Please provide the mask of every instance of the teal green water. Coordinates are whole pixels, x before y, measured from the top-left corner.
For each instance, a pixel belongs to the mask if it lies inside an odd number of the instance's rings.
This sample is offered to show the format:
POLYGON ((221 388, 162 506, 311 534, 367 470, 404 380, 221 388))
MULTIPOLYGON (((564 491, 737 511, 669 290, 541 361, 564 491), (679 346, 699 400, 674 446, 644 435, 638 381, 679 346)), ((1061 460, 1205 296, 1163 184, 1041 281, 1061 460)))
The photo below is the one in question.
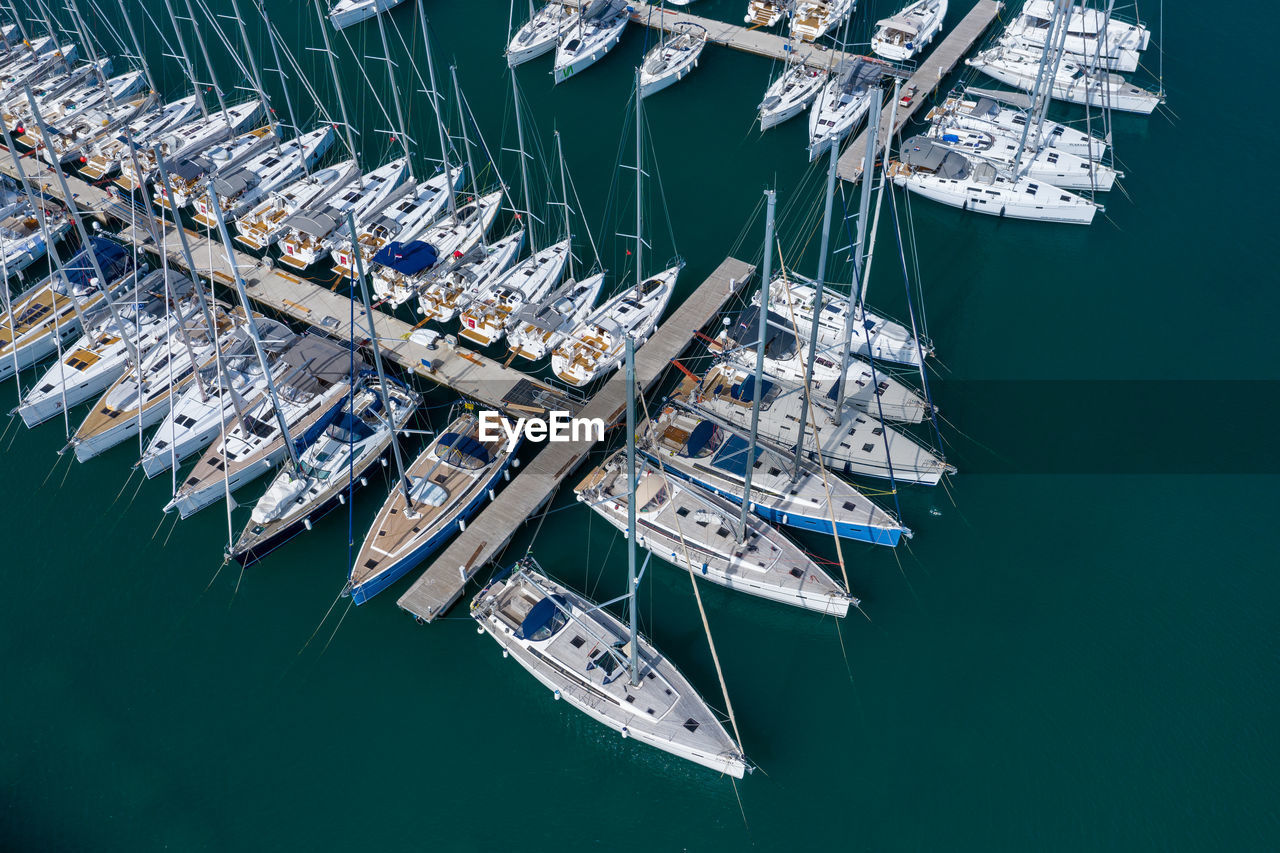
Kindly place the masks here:
MULTIPOLYGON (((66 442, 60 423, 4 431, 0 469, 9 592, 1 599, 0 846, 10 850, 475 849, 609 847, 615 849, 1274 849, 1278 839, 1276 558, 1269 532, 1277 509, 1274 455, 1259 445, 1260 473, 1179 474, 1214 453, 1219 420, 1274 418, 1274 385, 1248 385, 1230 405, 1203 407, 1193 383, 1182 405, 1150 413, 1092 406, 1087 384, 1063 383, 1078 400, 1043 410, 966 396, 958 381, 941 398, 960 473, 945 490, 908 492, 901 506, 916 538, 900 551, 846 547, 851 579, 868 615, 839 622, 702 587, 745 748, 762 770, 738 785, 618 737, 553 699, 464 617, 419 627, 394 605, 404 583, 357 610, 338 600, 348 562, 348 516, 341 510, 259 566, 219 568, 227 521, 217 508, 177 525, 160 514, 170 483, 129 478, 136 445, 81 465, 55 453, 66 442), (1169 473, 1130 473, 1123 459, 1041 474, 1084 435, 1143 445, 1169 473), (981 443, 999 457, 1030 460, 1019 475, 994 475, 981 443)), ((1265 47, 1241 55, 1236 37, 1204 26, 1200 7, 1178 0, 1167 11, 1166 81, 1175 118, 1117 116, 1114 135, 1129 197, 1112 192, 1105 220, 1086 230, 997 221, 917 202, 912 205, 930 331, 949 380, 1278 380, 1271 325, 1280 303, 1270 252, 1274 179, 1264 163, 1278 123, 1253 90, 1271 78, 1265 47), (1231 74, 1207 73, 1206 59, 1231 56, 1231 74)), ((761 189, 777 185, 784 252, 801 255, 816 213, 822 176, 803 162, 803 119, 760 138, 750 124, 770 63, 709 47, 696 74, 646 105, 676 246, 657 203, 650 205, 655 263, 679 250, 689 261, 680 289, 687 294, 751 229, 740 255, 759 254, 761 189)), ((627 114, 627 87, 646 36, 636 27, 600 66, 553 90, 546 58, 519 72, 543 151, 557 127, 607 267, 625 272, 631 196, 621 188, 605 210, 627 114)), ((508 12, 501 0, 427 3, 442 57, 452 57, 491 147, 516 145, 502 50, 508 12)), ((548 516, 533 549, 552 574, 601 599, 622 589, 624 544, 583 508, 548 516)), ((709 698, 719 691, 687 578, 655 564, 642 591, 642 626, 709 698)), ((905 305, 892 236, 883 226, 871 301, 894 314, 905 305)), ((295 48, 319 44, 319 26, 296 5, 268 1, 295 48)), ((371 99, 357 96, 354 63, 344 62, 367 151, 390 147, 371 99)), ((357 540, 386 491, 381 483, 357 496, 352 520, 357 540)), ((420 95, 413 98, 414 137, 429 154, 436 148, 420 95)), ((743 0, 700 0, 694 11, 736 21, 743 0)), ((330 88, 313 52, 302 59, 325 98, 330 88)), ((348 31, 376 54, 376 26, 348 31)), ((830 542, 810 537, 804 544, 830 559, 830 542)), ((413 10, 401 7, 393 19, 408 32, 413 10)), ((508 553, 529 547, 528 529, 508 553)))

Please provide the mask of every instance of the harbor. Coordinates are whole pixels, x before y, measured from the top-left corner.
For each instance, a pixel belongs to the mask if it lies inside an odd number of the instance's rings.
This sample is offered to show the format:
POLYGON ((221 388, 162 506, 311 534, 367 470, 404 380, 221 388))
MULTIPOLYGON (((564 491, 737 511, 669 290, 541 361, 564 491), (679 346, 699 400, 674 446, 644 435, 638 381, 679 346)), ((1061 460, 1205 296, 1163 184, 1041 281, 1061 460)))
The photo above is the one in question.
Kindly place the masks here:
POLYGON ((1175 348, 1186 318, 1238 331, 1239 365, 1266 365, 1264 322, 1280 297, 1247 274, 1229 298, 1206 298, 1214 240, 1264 230, 1269 218, 1228 185, 1222 217, 1172 216, 1187 200, 1166 179, 1234 95, 1208 92, 1186 62, 1187 5, 1140 9, 1086 0, 799 0, 552 0, 103 0, 0 0, 0 112, 12 143, 0 149, 0 393, 7 394, 0 449, 13 585, 0 610, 13 684, 0 723, 21 736, 3 750, 12 849, 397 848, 422 837, 446 849, 557 847, 580 834, 617 847, 926 849, 1095 845, 1100 836, 1131 849, 1267 847, 1270 774, 1248 772, 1265 752, 1266 604, 1274 593, 1251 530, 1267 512, 1269 387, 1175 348), (1190 454, 1171 425, 1189 398, 1225 406, 1225 393, 1259 400, 1264 418, 1214 424, 1222 436, 1190 454), (1210 493, 1223 528, 1167 523, 1210 493), (549 784, 592 791, 592 808, 568 812, 543 795, 549 784), (1100 315, 1127 329, 1120 359, 1090 330, 1100 315), (840 736, 795 726, 798 706, 844 723, 840 736))

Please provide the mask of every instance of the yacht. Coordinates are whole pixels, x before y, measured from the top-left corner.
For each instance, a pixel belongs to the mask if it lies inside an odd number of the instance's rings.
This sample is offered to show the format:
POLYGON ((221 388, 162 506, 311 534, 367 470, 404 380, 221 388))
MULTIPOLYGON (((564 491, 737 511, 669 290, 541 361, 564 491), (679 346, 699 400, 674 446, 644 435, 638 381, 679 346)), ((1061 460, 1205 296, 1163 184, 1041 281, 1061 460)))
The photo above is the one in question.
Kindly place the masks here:
MULTIPOLYGON (((1050 93, 1054 99, 1099 108, 1150 115, 1163 100, 1161 95, 1136 86, 1119 74, 1105 71, 1090 71, 1091 59, 1063 55, 1051 80, 1050 93)), ((1042 50, 1030 48, 1023 43, 1005 38, 992 47, 964 61, 968 65, 1007 85, 1029 92, 1034 90, 1041 65, 1042 50)))
POLYGON ((509 67, 514 67, 552 51, 556 46, 562 34, 569 29, 575 17, 574 10, 557 0, 552 0, 543 5, 513 36, 506 50, 506 56, 509 67))
MULTIPOLYGON (((1067 34, 1062 43, 1064 52, 1089 63, 1100 61, 1104 68, 1121 72, 1135 72, 1140 64, 1142 50, 1147 49, 1150 39, 1150 31, 1140 24, 1133 24, 1110 17, 1100 9, 1086 8, 1082 2, 1073 6, 1067 20, 1067 34)), ((1045 47, 1047 37, 1054 14, 1054 0, 1027 0, 1019 13, 1005 29, 1005 35, 1041 50, 1045 47)))
POLYGON ((328 14, 330 22, 336 31, 373 17, 399 5, 405 0, 336 0, 328 14))
POLYGON ((554 350, 593 309, 603 285, 605 273, 597 273, 580 280, 569 280, 539 302, 525 305, 514 316, 508 336, 509 347, 514 354, 532 361, 540 360, 554 350))
POLYGON ((948 7, 948 0, 916 0, 895 15, 876 22, 876 29, 871 42, 872 51, 883 58, 897 62, 906 62, 922 51, 942 30, 948 7))
POLYGON ((142 170, 142 175, 135 174, 135 165, 126 145, 118 164, 119 175, 114 182, 124 190, 134 192, 144 187, 159 171, 152 147, 158 147, 167 164, 191 158, 211 147, 246 132, 255 125, 263 114, 264 106, 262 101, 255 100, 230 106, 224 111, 219 111, 198 120, 169 126, 159 137, 152 139, 149 145, 137 149, 138 165, 142 170))
POLYGON ((557 48, 553 72, 556 85, 594 64, 618 43, 629 20, 629 12, 624 0, 582 0, 579 13, 561 36, 557 48))
POLYGON ((487 246, 476 246, 467 253, 434 267, 417 280, 418 306, 424 317, 442 323, 451 322, 461 311, 466 309, 487 284, 500 278, 512 265, 520 253, 526 232, 521 229, 487 246))
POLYGON ((689 22, 678 22, 673 25, 668 35, 646 54, 642 61, 640 73, 640 97, 647 97, 678 82, 697 67, 699 58, 707 42, 708 36, 706 29, 700 25, 689 22))
POLYGON ((541 301, 560 279, 571 249, 567 239, 535 253, 498 278, 491 279, 482 286, 460 317, 460 336, 483 346, 499 342, 513 324, 515 315, 528 303, 541 301))
POLYGON ((854 0, 796 0, 791 15, 791 35, 805 42, 814 42, 833 30, 838 29, 849 17, 855 4, 854 0))
POLYGON ((827 83, 828 74, 826 70, 808 66, 799 60, 786 64, 781 75, 771 83, 759 107, 758 115, 762 131, 769 129, 798 115, 811 105, 827 83))
POLYGON ((136 150, 141 158, 146 150, 167 131, 184 125, 193 121, 199 110, 195 94, 167 103, 158 109, 140 115, 119 129, 116 133, 101 140, 90 149, 85 162, 78 165, 79 174, 91 181, 98 181, 113 175, 121 168, 124 161, 132 161, 132 150, 136 150), (131 151, 130 142, 134 145, 131 151))
MULTIPOLYGON (((214 183, 225 221, 235 220, 268 194, 293 182, 312 169, 328 150, 336 137, 332 126, 326 126, 282 144, 277 142, 249 159, 219 170, 214 183)), ((208 192, 195 195, 195 212, 194 221, 209 229, 217 228, 217 219, 208 192)))
POLYGON ((944 147, 984 159, 1007 171, 1019 168, 1025 177, 1046 182, 1063 189, 1109 191, 1120 174, 1113 168, 1069 152, 1050 148, 1023 147, 1019 136, 995 131, 965 127, 966 123, 939 114, 935 117, 926 134, 930 139, 944 147))
MULTIPOLYGON (((1028 119, 1026 108, 1030 106, 1028 97, 1019 93, 999 92, 973 88, 950 96, 941 105, 932 109, 926 118, 932 122, 944 114, 952 125, 968 129, 1008 135, 1021 139, 1026 130, 1028 119), (1019 100, 1017 108, 1004 102, 1011 99, 1019 100)), ((1028 138, 1028 144, 1036 148, 1046 148, 1062 151, 1097 161, 1104 157, 1108 149, 1108 142, 1068 125, 1046 121, 1039 140, 1028 138)))
POLYGON ((286 231, 277 241, 281 250, 280 262, 296 271, 306 270, 327 254, 324 241, 346 224, 348 211, 354 217, 357 226, 381 211, 390 197, 403 182, 407 173, 407 160, 400 157, 363 176, 360 180, 346 185, 342 192, 330 197, 320 209, 310 208, 291 215, 284 223, 286 231))
POLYGON ((271 150, 279 143, 275 129, 268 127, 261 127, 214 146, 195 156, 176 160, 168 164, 169 186, 155 185, 153 197, 156 204, 171 211, 180 210, 206 194, 206 187, 209 179, 231 174, 258 160, 259 156, 271 150), (174 194, 170 198, 169 189, 174 194))
POLYGON ((813 161, 826 152, 832 144, 837 144, 859 124, 873 106, 878 109, 881 92, 876 85, 884 72, 880 63, 859 57, 852 59, 834 71, 816 99, 810 111, 809 124, 809 160, 813 161))
POLYGON ((358 177, 359 169, 355 160, 346 160, 337 164, 321 169, 282 188, 270 193, 252 209, 239 217, 236 222, 237 233, 234 239, 247 248, 262 251, 275 244, 287 229, 285 224, 291 216, 307 209, 323 207, 332 196, 340 192, 358 177))

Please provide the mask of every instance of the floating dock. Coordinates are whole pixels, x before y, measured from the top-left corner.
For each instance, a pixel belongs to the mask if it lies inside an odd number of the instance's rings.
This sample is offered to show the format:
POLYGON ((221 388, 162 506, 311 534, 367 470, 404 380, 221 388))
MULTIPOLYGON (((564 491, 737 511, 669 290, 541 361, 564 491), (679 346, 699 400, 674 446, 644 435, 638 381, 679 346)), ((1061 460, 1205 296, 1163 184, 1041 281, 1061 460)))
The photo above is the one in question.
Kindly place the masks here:
MULTIPOLYGON (((545 444, 519 475, 517 483, 501 492, 436 559, 400 599, 397 604, 421 621, 432 622, 458 600, 470 579, 498 555, 524 522, 533 519, 539 509, 549 502, 563 479, 575 470, 595 444, 593 440, 545 444)), ((695 335, 718 316, 725 302, 749 281, 755 270, 754 266, 733 258, 726 259, 659 327, 653 336, 635 353, 636 382, 646 392, 688 346, 695 335)), ((607 425, 614 425, 623 417, 626 400, 625 376, 619 370, 577 415, 583 418, 601 418, 607 425)))
MULTIPOLYGON (((413 329, 408 323, 375 308, 375 327, 384 355, 407 372, 448 387, 491 408, 523 416, 540 409, 576 412, 586 404, 582 398, 471 350, 448 344, 442 336, 434 349, 408 339, 413 329)), ((350 299, 323 286, 271 267, 268 261, 238 251, 233 255, 252 301, 340 340, 368 340, 368 322, 362 305, 350 299)), ((142 250, 158 256, 163 248, 172 269, 187 270, 174 224, 168 221, 159 246, 148 229, 141 224, 128 224, 145 216, 98 187, 68 173, 67 180, 77 206, 84 212, 104 222, 125 223, 116 232, 122 239, 135 241, 142 250)), ((196 274, 232 287, 232 271, 221 241, 186 229, 196 274)), ((62 198, 52 167, 28 155, 22 163, 29 179, 52 197, 62 198)), ((16 179, 16 170, 9 152, 0 144, 0 170, 16 179)))
MULTIPOLYGON (((898 106, 895 123, 891 134, 885 134, 879 146, 882 153, 891 138, 898 133, 925 103, 946 75, 950 73, 990 26, 1004 6, 999 0, 979 0, 976 4, 938 46, 930 52, 904 84, 902 90, 905 94, 913 85, 917 90, 908 106, 898 106)), ((844 151, 838 160, 837 173, 842 180, 855 183, 860 179, 867 146, 867 133, 865 129, 844 151)), ((888 127, 893 104, 887 102, 882 111, 880 124, 881 130, 888 127)))

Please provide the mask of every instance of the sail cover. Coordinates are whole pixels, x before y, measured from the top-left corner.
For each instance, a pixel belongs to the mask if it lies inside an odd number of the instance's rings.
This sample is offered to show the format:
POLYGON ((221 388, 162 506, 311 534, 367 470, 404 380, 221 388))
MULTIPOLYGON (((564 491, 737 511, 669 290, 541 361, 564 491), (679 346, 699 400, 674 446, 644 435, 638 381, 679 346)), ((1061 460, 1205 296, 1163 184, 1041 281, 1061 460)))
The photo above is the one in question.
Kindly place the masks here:
POLYGON ((373 262, 390 268, 404 275, 414 275, 433 266, 438 261, 438 254, 435 248, 422 241, 401 242, 394 240, 374 255, 373 262))

